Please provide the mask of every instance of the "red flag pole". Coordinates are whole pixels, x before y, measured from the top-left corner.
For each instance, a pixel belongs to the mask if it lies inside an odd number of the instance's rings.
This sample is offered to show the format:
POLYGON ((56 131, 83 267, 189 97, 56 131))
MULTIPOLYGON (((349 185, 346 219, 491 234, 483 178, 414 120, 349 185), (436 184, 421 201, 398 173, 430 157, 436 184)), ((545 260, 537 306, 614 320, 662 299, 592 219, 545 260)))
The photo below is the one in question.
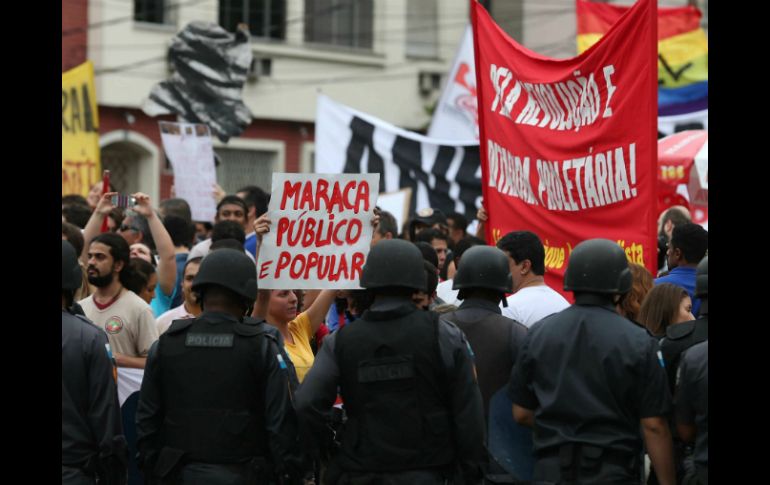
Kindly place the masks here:
MULTIPOLYGON (((102 196, 109 191, 110 179, 110 170, 103 170, 103 177, 102 196)), ((106 215, 103 220, 101 228, 101 233, 107 232, 109 228, 108 223, 108 215, 106 215)))

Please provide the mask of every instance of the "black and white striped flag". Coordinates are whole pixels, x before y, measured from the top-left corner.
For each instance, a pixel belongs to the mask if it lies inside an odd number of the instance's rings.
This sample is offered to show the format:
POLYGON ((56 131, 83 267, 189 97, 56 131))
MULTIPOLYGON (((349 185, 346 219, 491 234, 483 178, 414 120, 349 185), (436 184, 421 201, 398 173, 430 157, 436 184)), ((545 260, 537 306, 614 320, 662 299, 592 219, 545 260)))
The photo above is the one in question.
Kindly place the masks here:
POLYGON ((318 98, 315 139, 315 173, 380 173, 379 192, 393 192, 405 188, 412 188, 411 215, 418 209, 430 207, 439 209, 445 213, 458 212, 473 220, 481 201, 481 176, 479 152, 479 145, 456 144, 449 140, 432 139, 400 128, 371 116, 335 102, 326 96, 320 94, 318 98))

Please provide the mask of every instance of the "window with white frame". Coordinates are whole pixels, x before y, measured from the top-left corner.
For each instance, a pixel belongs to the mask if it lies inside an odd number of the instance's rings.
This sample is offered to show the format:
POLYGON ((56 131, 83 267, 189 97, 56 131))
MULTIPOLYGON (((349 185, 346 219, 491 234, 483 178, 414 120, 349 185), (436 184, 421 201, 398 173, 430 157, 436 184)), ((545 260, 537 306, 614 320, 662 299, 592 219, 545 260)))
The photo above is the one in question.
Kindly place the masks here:
POLYGON ((217 183, 229 194, 235 193, 239 189, 248 185, 256 185, 269 193, 271 192, 272 174, 278 167, 279 155, 278 151, 260 150, 225 148, 216 147, 215 151, 219 157, 221 163, 216 167, 217 183))
POLYGON ((373 46, 373 0, 305 0, 305 42, 371 50, 373 46))
POLYGON ((407 1, 407 19, 406 54, 408 57, 425 58, 434 58, 438 57, 438 32, 437 23, 438 13, 436 0, 407 1))
POLYGON ((138 22, 157 24, 173 24, 175 18, 172 14, 173 8, 167 4, 169 0, 134 0, 134 20, 138 22))
POLYGON ((284 40, 286 31, 286 0, 219 0, 219 23, 226 31, 235 32, 239 23, 246 23, 252 36, 259 38, 284 40))

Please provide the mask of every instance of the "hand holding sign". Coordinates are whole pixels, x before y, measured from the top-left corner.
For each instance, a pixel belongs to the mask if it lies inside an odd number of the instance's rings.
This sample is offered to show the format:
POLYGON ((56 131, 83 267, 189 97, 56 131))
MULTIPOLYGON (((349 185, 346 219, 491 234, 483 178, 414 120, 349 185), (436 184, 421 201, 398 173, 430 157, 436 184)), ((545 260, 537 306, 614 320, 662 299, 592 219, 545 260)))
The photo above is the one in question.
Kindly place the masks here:
POLYGON ((253 224, 254 231, 259 242, 261 245, 263 235, 270 231, 270 226, 272 222, 268 217, 268 213, 264 213, 258 218, 257 218, 253 224))

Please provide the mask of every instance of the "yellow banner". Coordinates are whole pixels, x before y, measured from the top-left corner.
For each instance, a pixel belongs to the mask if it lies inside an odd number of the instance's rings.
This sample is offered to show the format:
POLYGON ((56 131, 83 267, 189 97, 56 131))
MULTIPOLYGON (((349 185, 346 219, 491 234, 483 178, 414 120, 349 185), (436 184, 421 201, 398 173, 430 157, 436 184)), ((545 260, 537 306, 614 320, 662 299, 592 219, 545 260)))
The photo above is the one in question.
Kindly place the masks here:
POLYGON ((89 190, 101 177, 97 102, 95 93, 93 64, 89 61, 62 74, 62 195, 73 194, 88 195, 89 190))

